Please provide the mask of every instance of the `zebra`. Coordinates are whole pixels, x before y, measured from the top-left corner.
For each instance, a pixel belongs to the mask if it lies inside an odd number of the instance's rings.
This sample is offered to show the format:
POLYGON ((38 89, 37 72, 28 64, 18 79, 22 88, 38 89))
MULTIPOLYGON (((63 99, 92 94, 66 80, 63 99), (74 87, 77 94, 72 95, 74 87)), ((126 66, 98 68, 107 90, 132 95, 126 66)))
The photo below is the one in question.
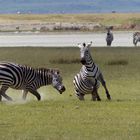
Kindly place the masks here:
POLYGON ((111 46, 113 39, 114 39, 113 34, 110 30, 110 28, 107 29, 106 42, 107 42, 107 46, 111 46))
POLYGON ((25 65, 22 65, 10 62, 0 62, 0 83, 1 87, 0 92, 0 101, 2 100, 2 96, 8 100, 12 101, 12 98, 7 95, 6 94, 7 89, 10 88, 22 90, 23 94, 22 98, 25 100, 28 92, 29 92, 35 96, 39 100, 41 100, 41 97, 37 90, 39 88, 46 85, 51 85, 56 89, 58 90, 60 94, 65 91, 65 87, 62 83, 62 78, 58 69, 37 68, 33 68, 25 65))
POLYGON ((133 35, 133 44, 136 46, 139 41, 140 43, 140 32, 135 32, 133 35))
POLYGON ((98 94, 98 89, 100 85, 100 81, 101 82, 103 87, 104 87, 106 94, 107 97, 110 101, 111 99, 111 97, 107 88, 106 83, 102 74, 99 68, 96 63, 95 64, 90 53, 90 51, 89 49, 92 44, 92 42, 91 42, 86 45, 85 43, 81 44, 78 44, 78 46, 80 49, 80 56, 81 60, 80 60, 82 64, 82 68, 81 68, 79 73, 77 73, 74 77, 73 82, 75 89, 75 93, 80 100, 84 100, 84 95, 89 93, 90 94, 92 95, 92 100, 96 100, 100 101, 101 99, 99 95, 98 94))

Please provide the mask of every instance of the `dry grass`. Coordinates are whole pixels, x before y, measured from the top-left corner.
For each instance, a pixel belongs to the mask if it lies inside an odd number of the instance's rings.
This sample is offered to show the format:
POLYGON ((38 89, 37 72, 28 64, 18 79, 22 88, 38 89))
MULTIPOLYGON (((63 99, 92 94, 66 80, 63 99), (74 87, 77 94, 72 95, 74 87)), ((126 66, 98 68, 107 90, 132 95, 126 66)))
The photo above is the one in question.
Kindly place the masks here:
POLYGON ((125 14, 121 13, 112 13, 108 14, 45 14, 41 15, 33 14, 19 14, 21 15, 15 14, 6 14, 8 15, 1 14, 0 17, 0 22, 3 23, 17 23, 22 21, 24 23, 32 23, 49 22, 83 22, 93 22, 103 24, 121 24, 131 22, 135 21, 133 20, 139 21, 140 19, 140 14, 138 13, 129 13, 125 14))
POLYGON ((9 32, 18 31, 22 32, 23 31, 31 31, 33 32, 38 31, 42 32, 55 31, 92 31, 90 32, 97 31, 105 31, 106 27, 113 26, 114 31, 115 30, 139 30, 140 28, 140 14, 138 13, 133 14, 129 13, 125 14, 119 13, 110 13, 106 14, 39 14, 12 14, 7 15, 3 14, 0 15, 0 27, 1 25, 0 31, 5 32, 9 32))

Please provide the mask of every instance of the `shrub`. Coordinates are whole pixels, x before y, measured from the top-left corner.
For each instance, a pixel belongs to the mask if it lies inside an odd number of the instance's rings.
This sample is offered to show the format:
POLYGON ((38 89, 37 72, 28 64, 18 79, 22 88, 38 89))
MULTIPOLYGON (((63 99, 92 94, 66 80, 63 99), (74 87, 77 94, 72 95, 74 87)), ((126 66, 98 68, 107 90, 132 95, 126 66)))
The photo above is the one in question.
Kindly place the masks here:
POLYGON ((48 62, 55 64, 67 64, 80 63, 80 60, 78 58, 72 59, 67 59, 61 58, 56 60, 51 60, 48 62))
POLYGON ((108 62, 107 65, 127 65, 128 63, 128 61, 126 60, 112 60, 108 62))

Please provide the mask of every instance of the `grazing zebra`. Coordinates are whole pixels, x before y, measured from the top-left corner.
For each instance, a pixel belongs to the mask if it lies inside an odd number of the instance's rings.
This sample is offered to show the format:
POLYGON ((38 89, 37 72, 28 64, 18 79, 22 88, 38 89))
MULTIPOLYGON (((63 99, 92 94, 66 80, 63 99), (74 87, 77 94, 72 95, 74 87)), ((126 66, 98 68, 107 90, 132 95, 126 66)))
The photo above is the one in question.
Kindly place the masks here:
POLYGON ((133 35, 133 44, 136 46, 139 41, 140 43, 140 32, 135 32, 133 35))
POLYGON ((107 46, 111 46, 111 44, 113 40, 114 39, 113 34, 110 30, 111 29, 107 29, 107 33, 106 38, 107 46))
POLYGON ((98 90, 100 83, 100 81, 105 89, 106 94, 108 99, 110 100, 111 98, 108 90, 106 86, 106 83, 101 72, 99 68, 94 62, 90 53, 89 47, 91 46, 92 42, 91 42, 86 45, 85 43, 81 44, 78 45, 79 49, 80 47, 80 52, 81 62, 83 65, 79 73, 75 76, 73 81, 75 88, 75 92, 77 96, 80 100, 84 100, 84 95, 89 93, 92 94, 92 100, 96 100, 96 99, 100 101, 101 100, 98 94, 98 90))
POLYGON ((13 100, 9 96, 5 94, 6 91, 9 87, 14 89, 18 89, 23 91, 23 99, 26 99, 27 93, 29 92, 33 94, 39 101, 41 98, 41 97, 39 93, 36 90, 42 86, 49 85, 53 84, 51 85, 60 92, 61 95, 65 90, 65 88, 63 84, 62 83, 62 79, 59 73, 59 70, 53 69, 49 69, 41 68, 35 69, 31 67, 26 66, 8 62, 0 62, 0 83, 1 87, 0 92, 0 101, 2 98, 2 96, 6 98, 8 100, 13 100))

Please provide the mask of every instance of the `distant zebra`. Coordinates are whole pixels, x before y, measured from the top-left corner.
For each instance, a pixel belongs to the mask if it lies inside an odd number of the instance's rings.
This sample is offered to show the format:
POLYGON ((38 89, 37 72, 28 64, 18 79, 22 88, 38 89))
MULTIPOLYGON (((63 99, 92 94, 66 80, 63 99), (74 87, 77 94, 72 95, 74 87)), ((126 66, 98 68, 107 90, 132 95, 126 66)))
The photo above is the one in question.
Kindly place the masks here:
POLYGON ((135 32, 133 35, 133 44, 136 46, 139 41, 140 43, 140 32, 135 32))
POLYGON ((10 87, 10 88, 23 90, 23 99, 26 99, 27 93, 29 92, 33 94, 39 101, 41 98, 41 97, 39 93, 36 90, 42 86, 49 85, 53 84, 51 85, 60 92, 61 95, 65 90, 65 88, 63 84, 62 83, 62 79, 59 73, 59 70, 53 69, 49 69, 41 68, 35 69, 31 67, 26 66, 8 62, 0 62, 0 83, 1 87, 0 92, 0 101, 2 98, 2 96, 6 98, 8 100, 13 100, 9 96, 5 94, 6 90, 10 87))
POLYGON ((114 39, 113 34, 110 30, 111 29, 107 29, 107 33, 106 38, 107 46, 111 46, 113 39, 114 39))
POLYGON ((106 86, 106 83, 101 72, 99 68, 94 62, 90 53, 89 47, 91 46, 92 42, 86 45, 85 43, 81 44, 78 45, 79 49, 80 47, 80 52, 81 62, 83 65, 79 73, 75 76, 73 81, 75 88, 75 92, 77 96, 80 100, 84 100, 84 95, 90 93, 88 94, 92 94, 92 100, 101 100, 98 94, 98 90, 100 83, 100 81, 105 89, 107 97, 110 101, 111 98, 108 90, 106 86))

